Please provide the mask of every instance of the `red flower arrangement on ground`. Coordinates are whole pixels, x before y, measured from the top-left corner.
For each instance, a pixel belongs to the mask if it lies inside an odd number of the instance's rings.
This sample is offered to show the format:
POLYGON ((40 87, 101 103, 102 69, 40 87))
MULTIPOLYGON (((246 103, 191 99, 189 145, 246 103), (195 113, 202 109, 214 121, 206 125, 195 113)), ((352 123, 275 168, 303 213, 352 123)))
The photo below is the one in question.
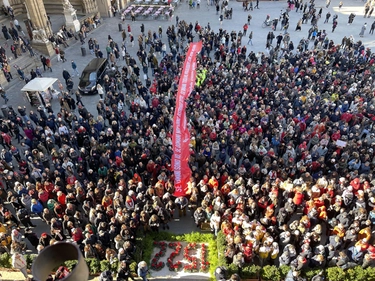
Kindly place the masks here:
POLYGON ((168 244, 169 249, 170 248, 175 249, 175 251, 171 253, 167 261, 167 265, 170 271, 179 271, 182 267, 182 262, 180 261, 175 262, 177 263, 173 263, 173 259, 180 254, 182 247, 180 242, 172 242, 168 244))
POLYGON ((200 270, 204 272, 207 272, 209 269, 210 263, 206 260, 207 258, 207 246, 205 244, 201 244, 201 256, 200 254, 201 262, 201 266, 200 270))
POLYGON ((184 266, 184 271, 193 272, 198 272, 198 262, 196 257, 193 257, 189 255, 189 251, 192 250, 196 250, 197 243, 189 243, 184 249, 184 258, 190 262, 192 263, 184 266))
POLYGON ((165 242, 162 242, 154 241, 153 245, 156 247, 160 248, 160 252, 156 253, 154 257, 151 261, 151 269, 156 271, 160 271, 163 267, 164 269, 165 263, 158 260, 162 257, 165 256, 167 245, 165 242))

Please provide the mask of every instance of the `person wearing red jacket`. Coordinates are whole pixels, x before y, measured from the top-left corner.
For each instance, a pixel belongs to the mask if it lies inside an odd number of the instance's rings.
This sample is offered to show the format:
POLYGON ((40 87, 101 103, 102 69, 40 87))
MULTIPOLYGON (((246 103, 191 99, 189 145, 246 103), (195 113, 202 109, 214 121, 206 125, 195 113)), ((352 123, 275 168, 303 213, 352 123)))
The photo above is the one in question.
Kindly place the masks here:
POLYGON ((343 113, 340 118, 340 119, 346 121, 344 122, 349 123, 351 120, 353 116, 349 111, 344 113, 343 113))
POLYGON ((46 204, 49 198, 49 193, 44 190, 40 190, 38 194, 38 197, 39 199, 42 203, 44 205, 46 204))
POLYGON ((84 239, 82 231, 79 227, 77 228, 73 228, 72 231, 72 240, 78 244, 81 244, 84 239))
POLYGON ((54 189, 54 184, 48 180, 47 179, 44 183, 44 189, 48 194, 52 194, 52 193, 54 189))
POLYGON ((298 188, 295 192, 293 199, 293 203, 298 206, 300 206, 302 203, 304 199, 304 196, 302 192, 301 192, 298 188))
POLYGON ((3 140, 4 145, 8 147, 10 149, 12 144, 11 141, 12 138, 11 137, 9 134, 3 132, 2 134, 1 132, 1 136, 3 140))
POLYGON ((58 191, 57 194, 57 200, 60 204, 61 206, 65 208, 66 204, 66 196, 62 191, 58 191))
POLYGON ((76 180, 76 176, 75 178, 74 174, 72 174, 66 178, 66 180, 67 184, 74 185, 76 180))

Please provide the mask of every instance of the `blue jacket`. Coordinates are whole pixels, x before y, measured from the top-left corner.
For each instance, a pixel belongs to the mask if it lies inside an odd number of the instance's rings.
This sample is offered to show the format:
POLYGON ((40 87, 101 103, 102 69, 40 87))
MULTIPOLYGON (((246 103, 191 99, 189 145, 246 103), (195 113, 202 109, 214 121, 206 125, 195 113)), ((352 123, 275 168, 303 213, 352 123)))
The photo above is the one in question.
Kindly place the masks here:
POLYGON ((31 212, 34 213, 39 213, 43 212, 44 207, 43 206, 38 200, 37 203, 38 204, 32 204, 31 207, 31 212))
POLYGON ((12 153, 8 151, 6 151, 4 155, 4 158, 5 162, 10 163, 12 162, 12 157, 13 159, 12 154, 12 153))

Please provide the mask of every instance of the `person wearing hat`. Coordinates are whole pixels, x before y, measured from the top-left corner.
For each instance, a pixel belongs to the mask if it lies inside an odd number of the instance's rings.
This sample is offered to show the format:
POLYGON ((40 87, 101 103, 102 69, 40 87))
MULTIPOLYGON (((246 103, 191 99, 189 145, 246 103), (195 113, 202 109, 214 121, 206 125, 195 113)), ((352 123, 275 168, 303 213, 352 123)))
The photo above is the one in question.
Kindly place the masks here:
POLYGON ((20 222, 17 219, 10 211, 6 211, 4 214, 4 223, 10 225, 16 225, 18 227, 20 226, 20 222))
POLYGON ((43 233, 42 233, 40 238, 39 241, 39 245, 43 245, 41 246, 45 247, 49 246, 52 239, 52 236, 48 234, 45 232, 43 233))

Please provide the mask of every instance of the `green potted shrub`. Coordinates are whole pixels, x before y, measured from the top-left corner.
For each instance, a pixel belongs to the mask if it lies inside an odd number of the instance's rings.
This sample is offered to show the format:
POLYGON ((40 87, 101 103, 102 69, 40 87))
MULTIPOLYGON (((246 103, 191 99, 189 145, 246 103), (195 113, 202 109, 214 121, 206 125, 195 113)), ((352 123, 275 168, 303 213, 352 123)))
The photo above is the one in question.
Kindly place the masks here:
POLYGON ((0 255, 0 266, 6 268, 12 268, 12 264, 11 257, 8 253, 4 253, 0 255))
POLYGON ((137 275, 137 269, 138 265, 137 262, 133 262, 129 265, 130 271, 133 277, 136 277, 137 275))
MULTIPOLYGON (((281 278, 283 281, 286 277, 291 268, 289 267, 291 266, 283 265, 279 267, 279 271, 281 276, 281 278)), ((309 278, 308 280, 310 280, 309 278)))
POLYGON ((90 272, 92 269, 92 273, 95 274, 101 273, 101 268, 100 261, 97 259, 92 259, 90 266, 91 266, 90 269, 91 269, 90 272))
POLYGON ((375 280, 375 267, 369 267, 365 269, 367 278, 366 281, 370 281, 375 280))
POLYGON ((100 261, 98 259, 94 258, 85 259, 85 260, 89 269, 89 273, 92 275, 95 275, 101 272, 101 268, 100 261))
POLYGON ((117 273, 119 268, 119 260, 117 258, 113 261, 112 262, 111 264, 110 262, 110 269, 113 273, 117 273))
POLYGON ((261 267, 257 265, 251 264, 253 265, 248 265, 242 268, 241 274, 241 278, 246 279, 256 279, 257 281, 258 275, 260 273, 261 267))
POLYGON ((76 260, 69 260, 64 262, 65 266, 70 270, 68 271, 72 271, 77 264, 79 262, 76 260))
POLYGON ((31 269, 32 265, 34 261, 38 255, 36 254, 29 254, 25 255, 25 256, 27 264, 27 269, 31 269))
POLYGON ((107 260, 101 260, 100 263, 100 272, 103 272, 111 269, 110 264, 111 263, 107 260))
POLYGON ((238 275, 239 271, 239 270, 238 266, 232 263, 231 264, 227 266, 228 274, 230 276, 235 273, 237 273, 238 275))
POLYGON ((345 281, 346 279, 346 274, 343 269, 342 269, 339 267, 331 267, 327 269, 327 275, 326 275, 329 281, 345 281))
POLYGON ((346 272, 346 280, 348 281, 367 280, 367 274, 366 270, 365 270, 361 267, 360 266, 356 266, 356 267, 348 269, 346 272))
POLYGON ((267 281, 280 281, 281 279, 281 274, 279 270, 276 266, 272 265, 267 265, 263 267, 261 273, 262 271, 262 279, 266 280, 267 281))

